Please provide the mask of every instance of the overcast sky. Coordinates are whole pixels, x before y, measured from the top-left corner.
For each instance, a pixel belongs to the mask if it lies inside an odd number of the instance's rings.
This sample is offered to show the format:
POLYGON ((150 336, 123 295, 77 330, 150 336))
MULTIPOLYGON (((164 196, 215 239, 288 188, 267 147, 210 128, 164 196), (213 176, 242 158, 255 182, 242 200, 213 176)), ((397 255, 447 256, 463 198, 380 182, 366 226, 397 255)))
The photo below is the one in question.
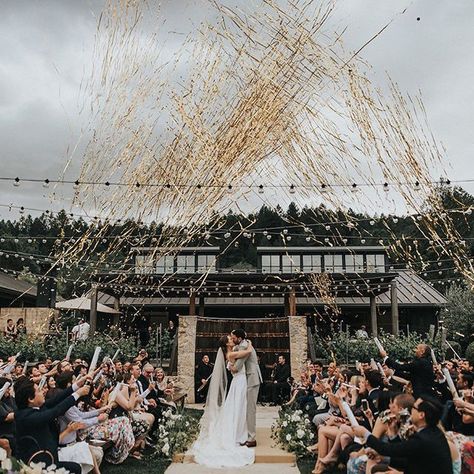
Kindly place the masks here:
MULTIPOLYGON (((80 82, 89 67, 97 20, 104 3, 98 0, 0 0, 0 158, 0 176, 54 178, 58 176, 66 163, 67 150, 77 142, 80 131, 78 112, 80 82)), ((449 163, 446 167, 452 179, 474 178, 474 22, 474 0, 338 0, 333 22, 339 28, 348 26, 346 41, 349 49, 357 49, 393 17, 394 23, 363 52, 363 57, 369 61, 381 77, 386 70, 398 82, 402 90, 411 93, 422 91, 431 127, 437 139, 446 146, 449 163), (407 6, 407 13, 398 15, 407 6)), ((179 41, 180 33, 186 34, 196 29, 200 22, 213 19, 203 0, 162 0, 163 14, 167 19, 166 26, 170 32, 170 47, 179 41)), ((63 207, 59 199, 51 203, 50 191, 38 185, 23 184, 17 188, 10 182, 0 182, 0 205, 11 204, 43 209, 63 207)), ((81 166, 78 158, 67 176, 75 180, 81 166)), ((251 9, 259 1, 237 0, 232 3, 251 9)), ((0 217, 16 218, 19 214, 0 207, 0 217)), ((474 185, 464 185, 473 194, 474 185)))

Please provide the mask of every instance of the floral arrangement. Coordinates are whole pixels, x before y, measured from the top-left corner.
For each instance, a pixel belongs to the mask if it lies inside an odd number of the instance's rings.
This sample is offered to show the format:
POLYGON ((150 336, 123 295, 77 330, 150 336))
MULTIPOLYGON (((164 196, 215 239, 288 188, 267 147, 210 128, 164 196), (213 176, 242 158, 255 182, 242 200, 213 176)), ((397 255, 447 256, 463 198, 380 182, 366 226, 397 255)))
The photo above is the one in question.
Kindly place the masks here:
POLYGON ((277 444, 287 451, 293 453, 299 458, 308 456, 307 447, 313 444, 315 437, 309 416, 301 410, 296 410, 289 408, 282 408, 279 412, 279 417, 272 426, 272 438, 277 444))
POLYGON ((199 419, 185 411, 174 413, 169 409, 163 412, 163 418, 162 422, 159 426, 157 433, 158 439, 154 456, 162 458, 170 459, 176 454, 184 453, 195 440, 199 432, 199 419))
POLYGON ((48 467, 43 463, 32 463, 28 466, 12 457, 8 457, 7 451, 4 448, 0 447, 0 474, 67 474, 70 472, 63 468, 57 468, 54 464, 48 467))

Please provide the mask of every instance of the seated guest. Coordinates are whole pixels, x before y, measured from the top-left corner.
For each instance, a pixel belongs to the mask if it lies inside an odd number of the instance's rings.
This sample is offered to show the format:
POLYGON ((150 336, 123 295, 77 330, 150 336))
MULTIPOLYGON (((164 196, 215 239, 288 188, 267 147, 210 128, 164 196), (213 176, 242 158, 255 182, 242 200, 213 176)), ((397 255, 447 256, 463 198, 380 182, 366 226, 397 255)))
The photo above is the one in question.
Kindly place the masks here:
POLYGON ((445 435, 438 427, 442 411, 442 406, 436 399, 426 396, 422 396, 417 399, 411 410, 411 420, 416 430, 415 434, 408 439, 397 443, 388 443, 379 440, 365 428, 361 426, 353 428, 354 434, 366 440, 366 446, 372 449, 382 456, 387 456, 391 458, 390 465, 396 469, 402 469, 405 474, 453 474, 453 462, 448 442, 445 435))
MULTIPOLYGON (((76 403, 79 398, 89 393, 89 388, 86 384, 80 388, 77 383, 56 397, 45 402, 43 390, 33 382, 25 378, 21 378, 14 386, 15 398, 18 409, 15 415, 17 435, 16 439, 19 456, 24 462, 28 462, 31 455, 38 450, 46 450, 50 452, 57 467, 63 467, 74 474, 81 474, 81 468, 79 464, 59 461, 58 456, 58 447, 59 435, 56 425, 56 419, 76 403)), ((84 378, 79 384, 85 383, 84 378)))
MULTIPOLYGON (((16 404, 11 392, 11 387, 9 387, 4 394, 0 402, 0 438, 6 439, 8 442, 11 450, 15 455, 16 449, 15 441, 16 433, 15 412, 17 408, 16 404)), ((7 378, 0 378, 0 390, 4 387, 5 383, 10 382, 7 378)))
POLYGON ((271 385, 271 398, 274 405, 280 404, 284 400, 289 398, 290 386, 288 382, 290 375, 290 366, 286 363, 286 359, 284 355, 280 355, 278 358, 278 362, 276 365, 274 375, 274 379, 271 385))

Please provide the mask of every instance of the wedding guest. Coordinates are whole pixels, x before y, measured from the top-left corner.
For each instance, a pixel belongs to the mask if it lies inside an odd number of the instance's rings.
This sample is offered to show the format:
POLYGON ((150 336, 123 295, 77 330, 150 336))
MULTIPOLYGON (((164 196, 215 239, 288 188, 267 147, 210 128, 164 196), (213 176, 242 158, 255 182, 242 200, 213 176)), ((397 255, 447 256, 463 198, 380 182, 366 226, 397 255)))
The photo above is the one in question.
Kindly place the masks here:
POLYGON ((277 405, 281 403, 289 398, 290 388, 288 381, 290 374, 290 366, 286 363, 286 359, 284 355, 280 355, 278 358, 278 362, 275 368, 274 379, 271 386, 271 399, 273 404, 277 405))
POLYGON ((16 338, 17 334, 17 330, 16 326, 13 321, 13 319, 9 318, 5 327, 4 331, 4 335, 6 339, 8 339, 12 340, 16 338))
POLYGON ((450 449, 446 436, 438 427, 442 411, 442 405, 434 398, 427 396, 420 396, 411 408, 411 420, 416 430, 415 434, 406 440, 395 443, 388 443, 379 440, 364 427, 352 427, 355 435, 365 439, 367 447, 371 448, 381 455, 391 457, 390 465, 396 469, 402 469, 405 474, 452 474, 453 467, 450 449))
POLYGON ((408 373, 407 378, 411 381, 413 389, 413 393, 416 398, 423 394, 429 395, 433 396, 434 374, 431 358, 431 347, 425 344, 418 344, 415 349, 415 358, 410 362, 402 364, 390 358, 384 350, 380 351, 381 358, 384 358, 384 364, 398 372, 408 373))
POLYGON ((206 399, 209 387, 210 377, 212 373, 213 369, 213 365, 210 363, 208 354, 204 354, 197 368, 196 373, 196 392, 197 398, 199 402, 204 402, 206 399))

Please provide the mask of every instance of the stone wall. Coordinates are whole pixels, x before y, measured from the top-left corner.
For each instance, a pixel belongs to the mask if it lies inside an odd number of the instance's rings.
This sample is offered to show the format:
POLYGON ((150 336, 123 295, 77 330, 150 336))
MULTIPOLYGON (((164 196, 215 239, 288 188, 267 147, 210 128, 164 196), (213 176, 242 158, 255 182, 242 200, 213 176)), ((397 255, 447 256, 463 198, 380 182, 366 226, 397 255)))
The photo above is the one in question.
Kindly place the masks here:
POLYGON ((290 316, 289 321, 290 356, 291 374, 295 380, 299 380, 302 369, 307 359, 308 353, 308 344, 307 333, 306 316, 290 316))
POLYGON ((194 390, 195 380, 195 358, 196 340, 197 316, 179 316, 178 335, 178 363, 177 374, 178 382, 187 394, 187 403, 195 403, 195 394, 194 390))
POLYGON ((57 320, 59 315, 59 310, 50 308, 11 308, 8 307, 4 308, 0 308, 0 327, 2 331, 6 325, 8 319, 12 319, 16 323, 19 318, 23 318, 26 325, 27 334, 32 335, 41 335, 48 332, 50 323, 53 319, 57 320))

